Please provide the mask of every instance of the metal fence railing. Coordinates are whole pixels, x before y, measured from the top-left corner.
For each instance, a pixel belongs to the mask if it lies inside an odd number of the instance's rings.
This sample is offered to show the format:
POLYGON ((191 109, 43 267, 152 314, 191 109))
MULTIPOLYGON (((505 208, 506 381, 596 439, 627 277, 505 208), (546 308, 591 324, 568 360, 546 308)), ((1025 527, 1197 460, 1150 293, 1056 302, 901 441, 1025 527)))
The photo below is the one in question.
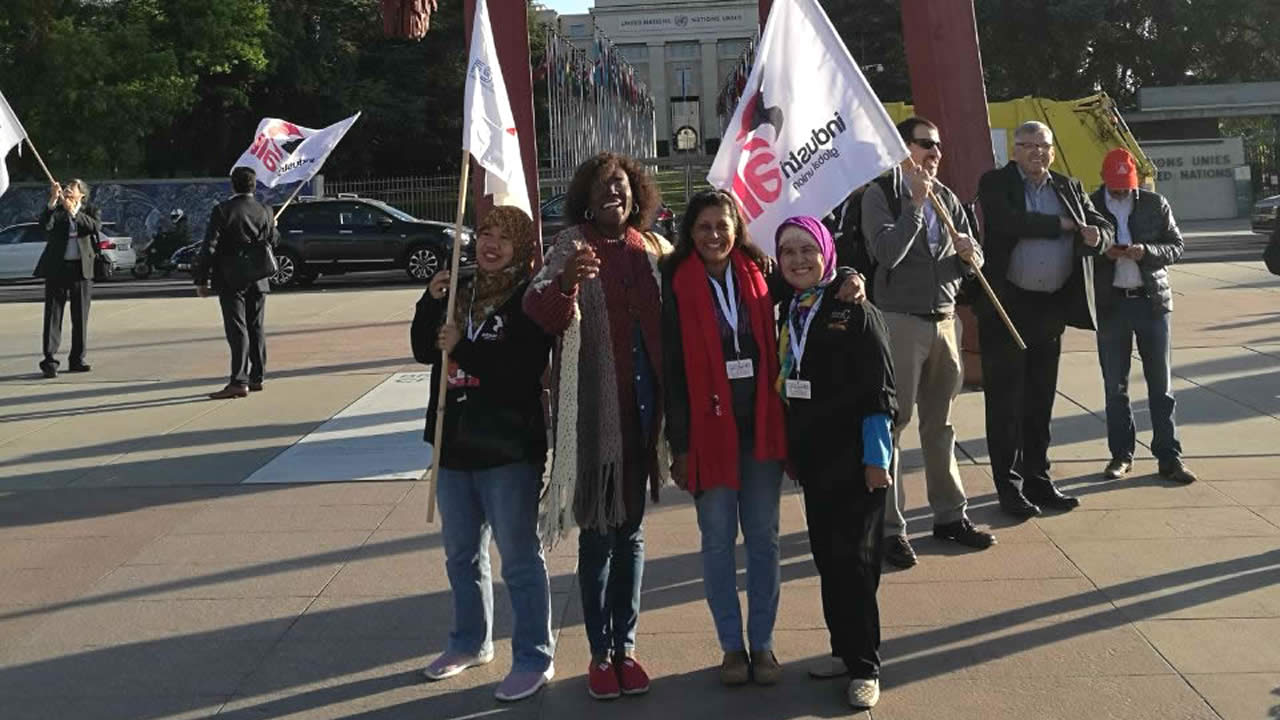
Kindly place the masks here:
MULTIPOLYGON (((452 223, 455 219, 459 177, 455 176, 423 176, 397 177, 339 181, 325 180, 325 193, 329 196, 348 193, 363 197, 380 200, 422 219, 452 223)), ((469 206, 466 221, 470 225, 471 211, 469 206)))

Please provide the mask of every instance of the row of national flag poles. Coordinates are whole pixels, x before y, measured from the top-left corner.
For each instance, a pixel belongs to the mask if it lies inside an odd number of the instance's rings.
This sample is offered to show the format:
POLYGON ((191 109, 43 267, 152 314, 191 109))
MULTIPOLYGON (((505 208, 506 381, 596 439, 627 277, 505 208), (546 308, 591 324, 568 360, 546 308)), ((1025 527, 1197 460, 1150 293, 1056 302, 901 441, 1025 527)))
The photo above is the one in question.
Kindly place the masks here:
POLYGON ((606 37, 597 31, 588 51, 580 50, 549 26, 546 32, 546 51, 537 75, 546 79, 548 94, 548 117, 550 128, 549 164, 553 182, 563 184, 582 161, 604 149, 640 158, 656 157, 656 103, 634 69, 606 37))

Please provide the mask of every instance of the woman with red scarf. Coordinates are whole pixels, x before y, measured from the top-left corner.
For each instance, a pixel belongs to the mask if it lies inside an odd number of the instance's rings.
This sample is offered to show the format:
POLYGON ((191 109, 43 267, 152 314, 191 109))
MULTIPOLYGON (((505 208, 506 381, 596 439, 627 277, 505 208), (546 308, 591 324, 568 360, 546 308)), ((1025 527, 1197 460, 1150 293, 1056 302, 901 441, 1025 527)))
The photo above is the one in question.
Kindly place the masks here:
POLYGON ((674 456, 673 477, 678 485, 694 494, 701 537, 705 591, 724 655, 720 673, 725 685, 745 684, 752 674, 758 684, 776 684, 782 671, 772 650, 772 635, 779 599, 779 501, 786 446, 783 407, 773 382, 779 372, 774 316, 774 300, 761 267, 767 264, 764 253, 748 241, 743 220, 731 195, 722 191, 709 191, 693 197, 685 214, 677 247, 663 267, 663 337, 667 408, 667 436, 674 456), (736 588, 735 547, 740 523, 747 553, 748 610, 746 646, 743 642, 741 613, 736 588))

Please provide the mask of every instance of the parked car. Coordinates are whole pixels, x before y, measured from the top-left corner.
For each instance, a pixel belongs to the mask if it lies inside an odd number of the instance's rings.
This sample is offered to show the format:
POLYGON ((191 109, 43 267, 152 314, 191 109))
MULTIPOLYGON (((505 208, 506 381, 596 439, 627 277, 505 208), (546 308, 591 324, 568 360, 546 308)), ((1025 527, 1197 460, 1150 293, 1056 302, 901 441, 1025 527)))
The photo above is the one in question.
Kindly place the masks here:
MULTIPOLYGON (((0 278, 7 279, 31 278, 45 246, 45 235, 37 222, 23 222, 0 229, 0 278)), ((115 222, 105 222, 97 245, 107 263, 107 274, 96 279, 106 279, 118 272, 126 272, 132 268, 136 261, 131 237, 118 233, 115 222)))
POLYGON ((1271 234, 1275 227, 1278 212, 1280 212, 1280 195, 1275 195, 1261 200, 1254 204, 1251 216, 1251 226, 1254 233, 1271 234))
MULTIPOLYGON (((540 207, 540 213, 544 246, 549 246, 556 235, 566 227, 569 223, 565 213, 565 194, 561 193, 551 197, 542 203, 540 207)), ((660 207, 651 229, 674 242, 675 234, 674 226, 675 218, 673 210, 664 203, 660 207)))
MULTIPOLYGON (((276 252, 280 268, 271 281, 276 288, 311 284, 319 275, 402 269, 414 280, 424 283, 449 263, 455 231, 452 224, 422 220, 380 201, 343 194, 335 198, 300 199, 289 205, 279 217, 280 244, 276 252)), ((471 229, 463 230, 463 262, 469 261, 468 247, 472 238, 471 229)))

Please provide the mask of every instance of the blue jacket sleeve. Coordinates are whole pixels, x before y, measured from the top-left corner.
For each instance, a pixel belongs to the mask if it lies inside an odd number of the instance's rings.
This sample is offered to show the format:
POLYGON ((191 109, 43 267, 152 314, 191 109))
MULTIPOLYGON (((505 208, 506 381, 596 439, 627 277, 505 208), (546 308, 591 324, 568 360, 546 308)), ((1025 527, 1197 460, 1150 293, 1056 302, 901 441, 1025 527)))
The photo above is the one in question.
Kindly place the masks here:
POLYGON ((889 469, 892 450, 891 420, 888 414, 878 413, 864 417, 862 425, 863 453, 863 461, 865 465, 889 469))

